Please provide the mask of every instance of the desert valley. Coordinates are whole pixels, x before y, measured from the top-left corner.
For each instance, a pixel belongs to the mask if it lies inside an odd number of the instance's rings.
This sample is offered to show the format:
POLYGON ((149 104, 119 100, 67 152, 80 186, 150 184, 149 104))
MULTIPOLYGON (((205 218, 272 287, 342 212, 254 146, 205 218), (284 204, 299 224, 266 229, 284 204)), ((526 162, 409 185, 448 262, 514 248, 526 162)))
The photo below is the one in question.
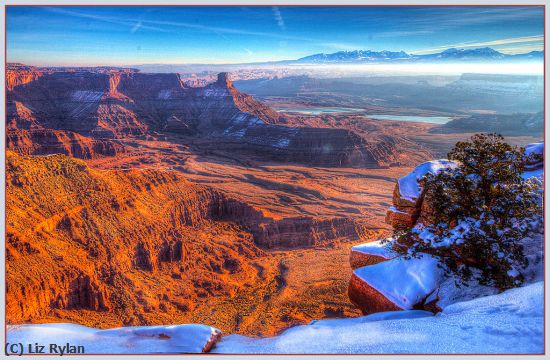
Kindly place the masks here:
MULTIPOLYGON (((416 164, 443 156, 457 140, 465 139, 472 134, 434 123, 371 119, 360 111, 313 114, 278 111, 238 90, 227 73, 220 73, 214 82, 191 88, 179 74, 149 74, 130 69, 43 69, 14 64, 8 69, 7 168, 8 202, 7 227, 8 322, 71 322, 101 328, 172 323, 207 323, 229 333, 270 337, 291 326, 323 318, 354 317, 361 314, 346 296, 351 272, 348 259, 350 246, 387 237, 392 227, 384 221, 397 179, 409 172, 416 164)), ((520 146, 540 139, 542 120, 532 116, 532 130, 508 140, 520 146)), ((290 111, 308 101, 296 96, 283 99, 290 111)), ((416 109, 416 114, 456 116, 445 112, 416 109)))
POLYGON ((207 352, 233 354, 367 354, 544 353, 544 46, 543 7, 214 6, 210 7, 161 6, 7 6, 5 157, 6 204, 5 225, 6 307, 7 355, 35 354, 36 347, 49 344, 49 354, 174 354, 207 352))

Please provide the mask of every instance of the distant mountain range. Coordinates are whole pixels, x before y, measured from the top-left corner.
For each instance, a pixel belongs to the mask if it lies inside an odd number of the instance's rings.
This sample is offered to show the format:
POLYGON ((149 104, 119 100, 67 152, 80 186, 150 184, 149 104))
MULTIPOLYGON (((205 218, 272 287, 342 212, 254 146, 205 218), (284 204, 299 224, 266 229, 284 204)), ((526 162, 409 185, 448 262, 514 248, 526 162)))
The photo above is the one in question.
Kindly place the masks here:
POLYGON ((144 72, 187 72, 210 71, 217 69, 217 71, 236 71, 243 68, 292 65, 339 64, 353 64, 420 63, 449 63, 453 62, 474 63, 539 62, 544 61, 544 51, 532 51, 527 53, 508 55, 488 47, 483 48, 464 49, 452 48, 436 53, 419 55, 415 54, 410 54, 404 51, 380 51, 364 50, 342 51, 328 54, 320 53, 296 59, 277 61, 245 63, 221 64, 149 64, 131 65, 132 68, 136 68, 144 72))
POLYGON ((451 48, 438 53, 419 55, 409 54, 403 51, 396 52, 388 51, 378 51, 364 50, 344 51, 328 54, 321 53, 304 57, 296 60, 285 61, 282 63, 303 64, 320 64, 343 63, 360 63, 413 62, 468 61, 542 61, 544 58, 544 51, 533 51, 528 53, 511 55, 502 53, 489 47, 484 48, 464 49, 451 48))

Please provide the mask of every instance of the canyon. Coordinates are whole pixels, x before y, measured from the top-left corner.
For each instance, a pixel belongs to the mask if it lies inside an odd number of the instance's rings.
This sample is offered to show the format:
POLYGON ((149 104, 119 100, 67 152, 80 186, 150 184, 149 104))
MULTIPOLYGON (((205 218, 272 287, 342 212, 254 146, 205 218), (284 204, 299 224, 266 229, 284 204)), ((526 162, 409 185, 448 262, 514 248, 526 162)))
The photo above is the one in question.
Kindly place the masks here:
MULTIPOLYGON (((6 120, 7 172, 7 316, 8 324, 70 322, 100 328, 131 325, 154 325, 172 323, 201 323, 216 327, 223 332, 257 336, 272 336, 291 326, 323 318, 356 317, 362 313, 348 298, 347 291, 353 268, 347 261, 352 245, 386 237, 392 229, 385 221, 396 180, 409 172, 413 166, 442 153, 466 134, 432 134, 433 124, 366 119, 358 114, 306 116, 281 113, 235 88, 228 73, 221 73, 210 82, 195 82, 175 74, 145 74, 134 69, 96 68, 44 69, 12 64, 7 69, 7 115, 6 120)), ((516 143, 524 143, 527 138, 515 138, 516 143)))
POLYGON ((61 71, 18 68, 8 69, 7 160, 7 317, 10 324, 65 321, 103 328, 116 326, 179 323, 209 323, 227 333, 239 333, 258 336, 273 335, 294 324, 302 324, 316 318, 359 315, 345 293, 350 269, 343 266, 352 241, 369 241, 388 230, 383 224, 385 192, 404 170, 387 168, 386 160, 396 141, 371 142, 351 130, 304 126, 235 90, 225 73, 204 87, 188 88, 176 74, 140 74, 130 70, 96 71, 61 71))

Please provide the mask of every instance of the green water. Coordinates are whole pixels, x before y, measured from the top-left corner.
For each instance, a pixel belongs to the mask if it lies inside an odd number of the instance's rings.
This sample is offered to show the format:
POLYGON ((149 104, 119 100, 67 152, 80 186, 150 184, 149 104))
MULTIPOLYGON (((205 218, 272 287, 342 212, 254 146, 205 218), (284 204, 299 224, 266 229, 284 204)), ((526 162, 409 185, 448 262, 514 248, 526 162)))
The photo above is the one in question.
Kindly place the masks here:
POLYGON ((391 120, 411 122, 419 122, 439 124, 444 124, 452 120, 452 117, 438 116, 419 116, 397 115, 388 115, 376 114, 366 116, 371 119, 380 120, 391 120))
POLYGON ((365 110, 356 108, 334 107, 323 107, 301 108, 289 108, 275 107, 274 110, 284 113, 297 113, 309 115, 315 115, 331 113, 337 113, 358 112, 362 112, 365 110))

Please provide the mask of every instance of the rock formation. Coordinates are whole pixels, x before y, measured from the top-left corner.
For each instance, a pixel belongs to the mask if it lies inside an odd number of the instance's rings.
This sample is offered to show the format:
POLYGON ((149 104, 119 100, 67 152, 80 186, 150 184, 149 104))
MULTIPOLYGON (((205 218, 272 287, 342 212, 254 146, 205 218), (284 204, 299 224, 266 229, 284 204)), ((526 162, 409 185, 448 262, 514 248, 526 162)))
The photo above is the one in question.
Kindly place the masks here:
MULTIPOLYGON (((39 71, 16 66, 9 72, 7 88, 8 112, 7 116, 8 130, 7 147, 19 152, 22 146, 14 141, 24 137, 30 142, 39 142, 33 147, 42 149, 22 153, 49 154, 59 151, 60 146, 44 146, 34 135, 20 134, 22 130, 45 130, 77 134, 83 142, 98 141, 104 142, 108 139, 142 138, 153 133, 171 133, 210 139, 218 145, 229 146, 232 150, 242 153, 255 154, 269 160, 335 167, 375 167, 386 166, 387 159, 394 156, 389 141, 370 142, 350 130, 340 129, 287 126, 287 118, 248 95, 239 92, 232 84, 227 73, 220 73, 216 81, 203 87, 195 88, 187 87, 177 74, 144 74, 137 72, 119 70, 105 71, 80 70, 76 71, 39 71)), ((86 151, 63 151, 59 152, 82 158, 91 157, 86 151)), ((107 148, 104 153, 97 152, 96 156, 110 156, 113 151, 107 148)))
MULTIPOLYGON (((406 294, 398 294, 404 287, 410 289, 421 288, 431 294, 432 289, 421 279, 415 276, 414 271, 410 271, 391 249, 391 239, 356 246, 351 249, 350 261, 354 270, 348 289, 348 294, 352 302, 357 305, 364 314, 369 314, 382 311, 392 311, 416 308, 437 311, 432 302, 427 302, 425 298, 417 298, 409 299, 406 294), (383 277, 385 282, 391 281, 391 276, 398 276, 395 293, 388 292, 384 284, 385 291, 381 291, 381 287, 375 283, 380 279, 372 281, 372 277, 383 277)), ((387 211, 386 222, 396 229, 408 228, 414 226, 422 217, 423 211, 429 211, 429 205, 424 202, 423 190, 418 181, 428 173, 436 173, 446 168, 455 167, 456 163, 446 160, 436 160, 421 164, 411 172, 398 180, 393 192, 392 205, 387 211)), ((435 264, 433 268, 428 268, 425 272, 436 272, 435 264)), ((419 262, 419 267, 423 266, 424 262, 419 262)), ((436 283, 432 281, 434 288, 436 283)))
POLYGON ((6 74, 6 88, 9 90, 13 90, 15 87, 29 83, 39 78, 43 74, 38 68, 29 66, 19 65, 13 65, 7 67, 6 74))
POLYGON ((415 168, 411 173, 399 179, 393 192, 392 205, 388 210, 386 216, 386 222, 396 228, 409 228, 413 226, 421 216, 422 211, 429 211, 429 205, 424 203, 423 191, 417 181, 429 173, 435 174, 442 169, 454 167, 457 164, 448 160, 437 160, 424 163, 415 168))
MULTIPOLYGON (((409 259, 397 256, 391 249, 392 238, 386 240, 368 243, 352 247, 350 257, 351 266, 354 270, 348 288, 349 299, 365 314, 386 311, 420 309, 436 312, 440 311, 440 302, 454 301, 462 296, 469 296, 469 291, 464 295, 455 286, 454 279, 445 281, 436 259, 427 254, 409 259)), ((425 199, 419 180, 428 173, 436 173, 442 169, 456 166, 456 163, 446 160, 437 160, 420 164, 412 172, 398 180, 393 195, 393 203, 387 212, 386 221, 396 229, 411 228, 418 224, 425 224, 429 221, 430 205, 425 199)), ((542 180, 544 143, 526 145, 527 169, 523 178, 538 177, 542 180)), ((532 239, 528 237, 524 242, 524 250, 530 264, 523 274, 528 278, 537 278, 537 266, 542 264, 541 254, 542 244, 535 234, 532 239)), ((496 292, 493 287, 480 287, 478 283, 476 291, 486 295, 496 292)))
POLYGON ((355 246, 352 247, 350 253, 350 265, 353 270, 366 266, 378 264, 378 263, 394 258, 395 255, 384 241, 375 241, 372 242, 355 246))
POLYGON ((296 218, 273 219, 254 208, 208 187, 189 183, 176 172, 147 170, 103 171, 90 169, 83 161, 61 155, 38 157, 21 156, 7 151, 7 222, 6 255, 7 299, 6 312, 9 323, 63 319, 96 326, 167 323, 175 318, 189 322, 193 307, 218 296, 227 296, 277 282, 278 266, 265 255, 263 248, 286 248, 318 245, 342 239, 359 239, 360 230, 353 221, 345 218, 326 219, 296 218), (255 261, 261 257, 261 272, 255 261))
MULTIPOLYGON (((44 157, 24 157, 7 152, 7 218, 6 261, 7 301, 6 310, 8 323, 35 322, 53 317, 88 324, 115 325, 171 323, 174 317, 189 318, 188 310, 201 299, 218 294, 228 295, 258 282, 258 273, 252 262, 264 253, 254 243, 251 236, 233 222, 218 222, 211 213, 225 198, 211 189, 189 183, 174 173, 147 171, 105 172, 89 169, 82 161, 59 155, 44 157)), ((270 265, 267 261, 264 265, 267 272, 270 265)))

